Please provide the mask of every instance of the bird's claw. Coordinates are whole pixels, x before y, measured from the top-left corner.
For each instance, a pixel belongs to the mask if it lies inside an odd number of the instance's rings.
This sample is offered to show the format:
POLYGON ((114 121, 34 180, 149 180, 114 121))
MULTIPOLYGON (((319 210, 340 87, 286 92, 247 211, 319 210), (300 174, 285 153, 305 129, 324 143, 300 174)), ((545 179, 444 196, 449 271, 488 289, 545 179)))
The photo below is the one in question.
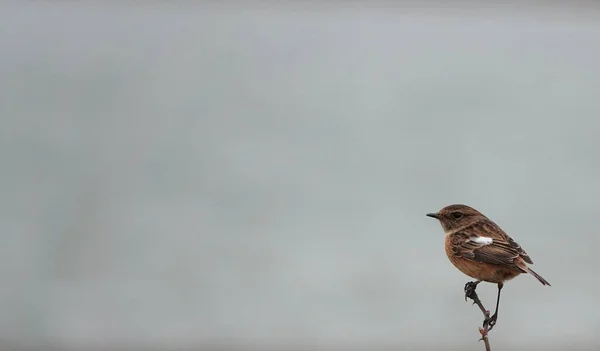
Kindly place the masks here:
POLYGON ((473 281, 466 283, 464 287, 465 296, 465 300, 466 302, 468 297, 469 298, 473 300, 475 300, 476 294, 476 289, 478 282, 474 282, 473 281))
MULTIPOLYGON (((497 314, 492 315, 494 316, 489 317, 485 318, 484 322, 483 323, 483 328, 487 329, 487 331, 490 331, 496 325, 497 319, 497 314)), ((489 312, 488 315, 489 316, 489 312)))

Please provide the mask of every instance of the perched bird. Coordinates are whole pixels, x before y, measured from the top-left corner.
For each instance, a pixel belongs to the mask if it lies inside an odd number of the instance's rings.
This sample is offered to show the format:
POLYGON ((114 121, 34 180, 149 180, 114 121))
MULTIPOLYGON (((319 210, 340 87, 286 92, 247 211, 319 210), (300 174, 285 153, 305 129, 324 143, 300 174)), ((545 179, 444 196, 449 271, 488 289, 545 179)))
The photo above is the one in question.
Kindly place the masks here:
POLYGON ((509 280, 523 273, 528 273, 532 275, 544 285, 551 285, 548 281, 527 266, 533 262, 526 251, 496 224, 480 212, 468 206, 460 204, 454 204, 445 207, 436 213, 428 213, 427 216, 438 219, 445 233, 445 251, 451 263, 463 273, 478 281, 466 283, 465 290, 468 294, 468 289, 474 289, 481 281, 497 283, 498 291, 495 313, 486 321, 491 327, 497 322, 500 293, 505 281, 509 280))

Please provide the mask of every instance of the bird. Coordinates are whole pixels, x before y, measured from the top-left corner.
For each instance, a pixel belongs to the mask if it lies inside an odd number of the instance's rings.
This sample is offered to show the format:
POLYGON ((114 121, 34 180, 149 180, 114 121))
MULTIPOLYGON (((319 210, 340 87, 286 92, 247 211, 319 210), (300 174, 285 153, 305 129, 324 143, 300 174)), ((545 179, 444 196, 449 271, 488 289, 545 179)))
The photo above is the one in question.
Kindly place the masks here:
POLYGON ((500 294, 505 282, 523 273, 528 273, 535 277, 541 284, 551 286, 549 282, 529 267, 533 262, 527 252, 495 223, 476 209, 462 204, 451 204, 434 213, 427 213, 426 216, 438 219, 445 233, 445 251, 451 263, 459 270, 476 281, 466 283, 465 288, 466 298, 470 293, 474 293, 476 286, 483 281, 497 284, 498 291, 495 311, 493 315, 483 322, 491 328, 497 323, 500 294))

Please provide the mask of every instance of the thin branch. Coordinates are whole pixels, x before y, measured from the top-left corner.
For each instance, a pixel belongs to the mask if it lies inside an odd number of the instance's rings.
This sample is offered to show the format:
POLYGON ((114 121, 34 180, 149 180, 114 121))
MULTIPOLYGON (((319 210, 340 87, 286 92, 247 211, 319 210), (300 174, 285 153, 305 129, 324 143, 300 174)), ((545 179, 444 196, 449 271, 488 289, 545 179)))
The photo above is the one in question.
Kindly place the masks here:
POLYGON ((473 304, 477 304, 481 311, 484 316, 484 328, 480 327, 478 328, 481 335, 479 341, 483 340, 484 342, 486 351, 491 351, 488 335, 490 328, 489 324, 485 322, 490 319, 490 312, 483 305, 476 292, 476 287, 478 283, 470 282, 465 285, 465 299, 468 298, 474 301, 473 304))
POLYGON ((486 351, 490 351, 491 350, 488 336, 487 337, 488 330, 486 330, 487 328, 488 327, 484 328, 479 327, 479 332, 480 332, 482 336, 479 340, 479 341, 483 340, 484 342, 485 347, 486 351))

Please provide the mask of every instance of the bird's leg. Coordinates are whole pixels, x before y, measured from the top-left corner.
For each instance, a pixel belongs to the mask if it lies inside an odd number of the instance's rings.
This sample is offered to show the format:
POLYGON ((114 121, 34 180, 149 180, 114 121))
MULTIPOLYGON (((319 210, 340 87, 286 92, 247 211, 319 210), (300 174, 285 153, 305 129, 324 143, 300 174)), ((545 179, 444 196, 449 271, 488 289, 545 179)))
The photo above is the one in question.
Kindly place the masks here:
POLYGON ((500 298, 501 289, 503 288, 503 283, 498 283, 498 293, 496 307, 494 314, 490 317, 485 319, 483 325, 484 329, 485 328, 487 327, 488 331, 492 329, 495 325, 497 321, 499 304, 500 298))
POLYGON ((466 283, 464 287, 465 296, 465 300, 466 302, 467 298, 474 300, 478 299, 476 292, 476 289, 477 285, 482 281, 480 280, 476 280, 478 281, 473 281, 466 283))

